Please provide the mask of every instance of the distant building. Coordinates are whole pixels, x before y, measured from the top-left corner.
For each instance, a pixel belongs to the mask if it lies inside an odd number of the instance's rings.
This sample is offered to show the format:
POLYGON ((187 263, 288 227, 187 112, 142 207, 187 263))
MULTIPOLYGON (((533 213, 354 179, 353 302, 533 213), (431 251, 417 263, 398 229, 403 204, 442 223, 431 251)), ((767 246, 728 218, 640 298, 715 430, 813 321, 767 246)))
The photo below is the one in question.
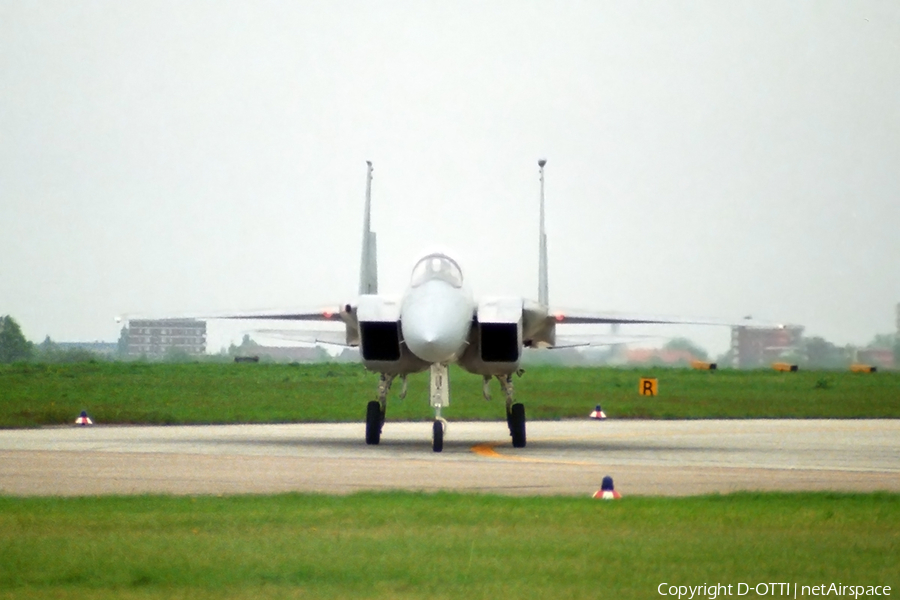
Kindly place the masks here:
POLYGON ((796 353, 799 349, 803 331, 803 326, 788 325, 783 327, 773 328, 749 327, 745 326, 732 327, 731 344, 731 354, 733 358, 733 367, 738 368, 756 368, 765 366, 788 354, 796 353))
POLYGON ((161 319, 155 320, 143 319, 129 321, 125 338, 125 354, 129 357, 136 357, 145 356, 151 358, 161 358, 172 352, 180 352, 190 355, 203 355, 206 351, 206 322, 193 319, 161 319))

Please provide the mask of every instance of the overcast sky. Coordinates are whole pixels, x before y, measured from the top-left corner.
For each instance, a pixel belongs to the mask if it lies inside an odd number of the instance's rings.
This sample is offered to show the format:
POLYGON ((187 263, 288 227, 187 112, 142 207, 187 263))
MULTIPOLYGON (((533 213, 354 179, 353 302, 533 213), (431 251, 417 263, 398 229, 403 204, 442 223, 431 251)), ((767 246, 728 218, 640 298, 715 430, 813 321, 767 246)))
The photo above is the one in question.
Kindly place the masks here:
MULTIPOLYGON (((621 2, 165 2, 5 1, 0 4, 0 313, 16 317, 31 340, 116 340, 116 314, 280 307, 308 308, 351 300, 357 289, 366 159, 374 161, 373 226, 378 232, 381 292, 402 292, 417 254, 433 246, 455 249, 474 293, 537 296, 538 159, 545 156, 551 303, 567 307, 732 318, 747 316, 796 323, 837 343, 863 343, 894 328, 894 309, 900 295, 900 2, 885 1, 621 2)), ((727 348, 728 330, 687 332, 716 353, 727 348)))

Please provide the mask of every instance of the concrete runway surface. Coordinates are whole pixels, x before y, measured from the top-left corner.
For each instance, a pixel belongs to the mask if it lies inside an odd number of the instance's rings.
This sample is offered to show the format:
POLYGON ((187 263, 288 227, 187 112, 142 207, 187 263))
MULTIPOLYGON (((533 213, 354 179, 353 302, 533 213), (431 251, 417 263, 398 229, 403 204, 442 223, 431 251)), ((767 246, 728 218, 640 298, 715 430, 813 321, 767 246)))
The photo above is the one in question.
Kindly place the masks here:
POLYGON ((504 422, 450 422, 443 453, 431 452, 431 423, 386 423, 380 446, 364 445, 364 424, 231 425, 227 426, 106 426, 0 430, 0 495, 76 495, 161 493, 192 494, 271 493, 289 491, 348 493, 360 490, 441 490, 526 495, 589 495, 599 488, 603 475, 611 475, 622 495, 683 495, 744 490, 832 490, 843 491, 900 490, 900 420, 766 420, 606 421, 528 422, 528 446, 513 450, 504 422))

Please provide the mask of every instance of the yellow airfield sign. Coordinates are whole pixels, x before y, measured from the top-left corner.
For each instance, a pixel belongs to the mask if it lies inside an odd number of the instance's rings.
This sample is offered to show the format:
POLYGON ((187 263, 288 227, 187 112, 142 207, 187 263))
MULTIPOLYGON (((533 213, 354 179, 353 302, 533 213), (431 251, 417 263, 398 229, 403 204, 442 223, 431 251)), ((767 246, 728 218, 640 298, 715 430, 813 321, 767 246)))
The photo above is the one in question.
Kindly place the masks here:
POLYGON ((639 391, 640 395, 645 396, 656 396, 658 393, 658 380, 655 378, 641 378, 639 384, 639 391))

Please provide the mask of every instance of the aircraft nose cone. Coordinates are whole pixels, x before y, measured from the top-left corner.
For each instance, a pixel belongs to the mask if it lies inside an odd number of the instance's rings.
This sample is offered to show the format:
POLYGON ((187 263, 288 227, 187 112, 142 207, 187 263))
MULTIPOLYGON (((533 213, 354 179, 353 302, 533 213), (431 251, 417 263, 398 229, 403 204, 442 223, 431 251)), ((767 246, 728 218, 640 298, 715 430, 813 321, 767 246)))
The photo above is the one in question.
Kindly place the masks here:
POLYGON ((401 313, 401 326, 405 343, 411 352, 423 360, 432 363, 440 363, 451 362, 456 359, 465 347, 472 316, 472 310, 464 296, 440 282, 434 282, 440 285, 427 285, 415 290, 405 300, 401 313))
POLYGON ((443 335, 433 329, 429 330, 420 334, 416 330, 416 328, 412 328, 412 333, 406 336, 407 345, 415 355, 428 362, 437 363, 450 361, 456 353, 460 345, 458 336, 452 335, 452 332, 447 332, 443 335))

